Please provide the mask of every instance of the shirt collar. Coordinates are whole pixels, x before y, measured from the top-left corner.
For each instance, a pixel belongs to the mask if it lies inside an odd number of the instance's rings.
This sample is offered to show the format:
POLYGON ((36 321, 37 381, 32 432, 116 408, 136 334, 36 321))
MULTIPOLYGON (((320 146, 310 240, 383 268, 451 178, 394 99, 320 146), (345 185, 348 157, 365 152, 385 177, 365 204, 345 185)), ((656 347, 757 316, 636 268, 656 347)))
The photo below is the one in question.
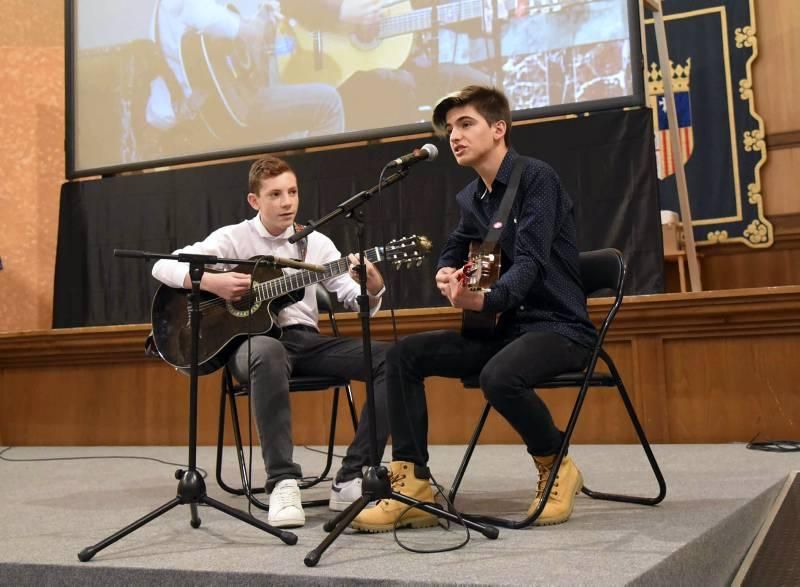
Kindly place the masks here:
MULTIPOLYGON (((504 187, 508 185, 514 162, 519 156, 517 152, 511 147, 510 147, 503 159, 499 168, 492 187, 496 186, 498 183, 503 185, 504 187)), ((477 200, 482 199, 485 192, 489 197, 498 191, 493 188, 492 192, 488 192, 487 187, 479 177, 476 182, 476 190, 474 196, 477 200)))
POLYGON ((265 239, 273 241, 286 240, 294 234, 294 226, 290 226, 282 233, 276 236, 271 234, 262 223, 259 215, 258 214, 251 220, 258 234, 265 239))

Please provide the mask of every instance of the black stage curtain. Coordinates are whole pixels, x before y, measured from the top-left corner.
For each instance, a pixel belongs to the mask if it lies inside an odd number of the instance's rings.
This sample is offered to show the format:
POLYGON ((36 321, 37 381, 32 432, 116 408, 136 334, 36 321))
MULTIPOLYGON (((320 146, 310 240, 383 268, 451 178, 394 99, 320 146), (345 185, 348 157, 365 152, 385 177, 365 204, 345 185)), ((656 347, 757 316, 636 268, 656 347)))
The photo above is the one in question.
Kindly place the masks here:
MULTIPOLYGON (((249 160, 218 165, 66 183, 62 186, 55 280, 53 326, 57 328, 149 322, 150 304, 158 283, 150 276, 150 263, 113 257, 114 248, 167 252, 204 238, 212 230, 253 215, 246 201, 249 160)), ((575 203, 580 250, 613 246, 623 251, 628 264, 627 292, 633 294, 655 293, 663 291, 663 261, 653 144, 652 115, 648 109, 608 112, 572 119, 515 127, 511 137, 518 152, 543 159, 556 168, 575 203)), ((407 178, 365 203, 365 239, 367 248, 407 234, 427 235, 435 244, 429 261, 420 268, 395 272, 383 267, 392 294, 384 307, 408 308, 442 306, 446 303, 434 286, 433 267, 444 240, 459 218, 454 196, 473 176, 473 171, 457 167, 445 141, 435 140, 441 152, 437 161, 415 165, 407 178)), ((424 140, 411 140, 287 156, 298 175, 301 200, 298 221, 319 218, 352 195, 377 183, 380 168, 388 161, 419 146, 424 140)), ((344 255, 357 249, 355 224, 341 216, 320 230, 332 238, 344 255)))

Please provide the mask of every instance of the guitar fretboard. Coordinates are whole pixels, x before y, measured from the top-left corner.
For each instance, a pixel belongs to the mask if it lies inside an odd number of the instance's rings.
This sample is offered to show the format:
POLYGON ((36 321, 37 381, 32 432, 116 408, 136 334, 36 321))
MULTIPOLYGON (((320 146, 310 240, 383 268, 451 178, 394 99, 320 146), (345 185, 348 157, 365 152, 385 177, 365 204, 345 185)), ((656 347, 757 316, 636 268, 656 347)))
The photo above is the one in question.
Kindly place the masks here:
MULTIPOLYGON (((446 25, 484 17, 484 0, 460 0, 437 6, 418 9, 403 14, 390 16, 380 20, 378 38, 382 39, 432 28, 436 25, 446 25), (436 13, 434 18, 434 9, 436 13)), ((567 6, 590 3, 597 0, 562 0, 558 2, 551 0, 528 0, 524 5, 526 14, 556 12, 567 6)))
POLYGON ((482 5, 482 0, 462 0, 435 7, 437 12, 435 20, 433 14, 434 7, 420 9, 414 10, 405 14, 387 17, 380 22, 378 37, 385 38, 432 28, 434 23, 443 24, 451 24, 465 20, 481 17, 483 12, 482 5))
MULTIPOLYGON (((258 284, 254 288, 257 302, 270 300, 288 293, 342 274, 347 273, 349 266, 349 261, 346 257, 322 265, 326 269, 322 272, 318 272, 306 270, 301 270, 258 284)), ((383 247, 375 247, 364 252, 366 257, 371 263, 376 263, 382 260, 383 247)))

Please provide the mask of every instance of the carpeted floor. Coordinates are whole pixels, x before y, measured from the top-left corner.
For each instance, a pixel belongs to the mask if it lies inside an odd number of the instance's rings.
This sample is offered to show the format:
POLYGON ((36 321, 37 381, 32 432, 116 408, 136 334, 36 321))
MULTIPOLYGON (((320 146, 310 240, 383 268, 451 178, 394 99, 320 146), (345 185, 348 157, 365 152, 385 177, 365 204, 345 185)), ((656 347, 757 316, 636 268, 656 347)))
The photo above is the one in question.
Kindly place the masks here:
MULTIPOLYGON (((113 458, 24 462, 0 461, 0 584, 238 584, 525 584, 555 585, 690 584, 728 584, 788 474, 800 468, 798 455, 754 452, 737 445, 666 445, 653 447, 668 484, 667 498, 656 508, 578 498, 572 520, 557 527, 502 530, 497 541, 473 533, 466 547, 446 553, 416 554, 399 547, 391 534, 368 535, 347 531, 327 551, 316 568, 306 568, 302 559, 325 535, 321 525, 333 515, 326 507, 306 509, 307 525, 295 531, 300 540, 294 547, 218 511, 201 507, 202 526, 195 530, 189 526, 189 506, 181 505, 104 550, 89 563, 78 563, 77 553, 173 498, 176 491, 175 466, 145 460, 113 458)), ((522 516, 530 503, 535 477, 530 461, 520 446, 485 445, 478 447, 456 503, 460 510, 522 516)), ((595 490, 653 494, 658 490, 639 446, 572 446, 571 452, 589 487, 595 490)), ((10 460, 102 456, 147 456, 180 463, 187 461, 186 447, 15 447, 2 455, 10 460)), ((418 549, 444 548, 458 544, 466 537, 461 526, 401 532, 397 535, 406 545, 418 549)), ((449 487, 463 452, 462 446, 432 446, 431 467, 439 482, 449 487)), ((214 448, 200 447, 197 464, 213 472, 207 483, 210 496, 246 510, 246 499, 226 495, 213 480, 214 448)), ((324 462, 322 454, 298 447, 295 456, 309 475, 324 462)), ((238 474, 232 450, 228 450, 224 472, 229 483, 238 474)), ((307 493, 327 498, 328 485, 307 493)), ((263 467, 256 467, 257 484, 263 483, 263 467)), ((266 513, 254 509, 255 516, 266 521, 266 513)))

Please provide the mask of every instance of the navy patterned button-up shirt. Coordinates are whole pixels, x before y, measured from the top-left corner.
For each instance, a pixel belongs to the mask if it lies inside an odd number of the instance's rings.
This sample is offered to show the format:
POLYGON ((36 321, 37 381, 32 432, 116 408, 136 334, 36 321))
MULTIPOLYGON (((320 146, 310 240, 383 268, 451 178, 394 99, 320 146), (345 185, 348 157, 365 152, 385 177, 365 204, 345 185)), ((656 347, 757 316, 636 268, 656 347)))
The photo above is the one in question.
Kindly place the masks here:
MULTIPOLYGON (((596 342, 596 330, 588 318, 585 295, 580 280, 576 233, 572 201, 562 186, 558 175, 547 163, 526 156, 517 194, 499 241, 502 250, 501 275, 484 299, 484 310, 501 314, 499 321, 502 333, 513 335, 535 330, 555 332, 589 348, 596 342)), ((437 267, 462 267, 467 259, 470 242, 483 240, 505 193, 514 162, 520 156, 511 148, 502 162, 489 192, 479 176, 456 195, 462 218, 445 243, 437 267)))

